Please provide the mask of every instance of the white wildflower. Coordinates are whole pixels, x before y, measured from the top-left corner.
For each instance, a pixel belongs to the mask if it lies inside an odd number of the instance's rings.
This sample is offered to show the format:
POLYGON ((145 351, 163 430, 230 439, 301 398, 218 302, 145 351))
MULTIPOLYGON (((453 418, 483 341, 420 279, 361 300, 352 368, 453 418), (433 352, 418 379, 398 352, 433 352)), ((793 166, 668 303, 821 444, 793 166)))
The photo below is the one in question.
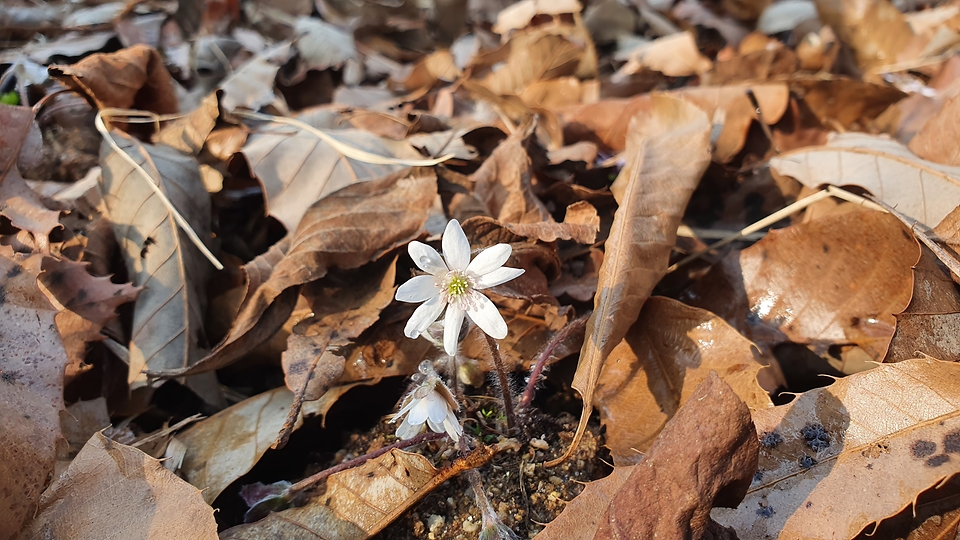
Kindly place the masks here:
POLYGON ((413 437, 420 433, 425 422, 432 431, 439 433, 446 432, 456 443, 462 433, 462 428, 455 413, 460 408, 451 392, 436 373, 429 361, 425 361, 420 364, 419 369, 423 379, 404 399, 403 405, 396 415, 391 419, 392 423, 404 417, 396 431, 396 436, 405 440, 413 437))
POLYGON ((507 326, 495 305, 479 291, 504 283, 521 275, 525 270, 502 266, 510 256, 513 248, 507 244, 497 244, 482 251, 470 262, 470 245, 457 220, 450 220, 442 237, 443 257, 426 244, 414 241, 409 244, 408 251, 415 264, 430 275, 415 276, 399 287, 396 293, 396 299, 404 302, 424 302, 414 312, 404 330, 406 337, 416 338, 438 319, 445 309, 443 340, 445 352, 453 357, 456 353, 459 334, 465 315, 491 337, 501 339, 507 336, 507 326))

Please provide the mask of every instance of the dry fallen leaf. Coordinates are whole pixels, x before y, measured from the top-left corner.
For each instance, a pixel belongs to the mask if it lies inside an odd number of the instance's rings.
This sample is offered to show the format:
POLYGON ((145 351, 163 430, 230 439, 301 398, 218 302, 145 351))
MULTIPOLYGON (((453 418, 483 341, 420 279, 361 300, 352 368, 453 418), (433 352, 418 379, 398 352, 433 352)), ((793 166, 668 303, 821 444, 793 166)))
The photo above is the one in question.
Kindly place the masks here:
MULTIPOLYGON (((784 83, 765 83, 753 85, 738 85, 719 87, 694 87, 671 91, 669 95, 689 100, 705 111, 709 121, 723 126, 719 136, 715 142, 714 159, 722 163, 730 162, 743 148, 750 124, 758 118, 754 107, 747 96, 747 90, 751 90, 759 103, 765 122, 772 124, 777 122, 786 111, 789 101, 789 89, 784 83)), ((615 152, 624 151, 629 122, 638 113, 652 109, 651 94, 644 94, 631 99, 607 99, 594 103, 571 107, 561 112, 566 142, 586 140, 602 143, 615 152)))
POLYGON ((12 538, 26 519, 34 513, 38 498, 53 474, 57 443, 61 436, 59 413, 63 410, 64 368, 68 361, 54 322, 55 311, 36 284, 43 256, 15 254, 7 245, 0 249, 0 289, 3 301, 0 305, 0 328, 3 338, 0 348, 0 516, 0 538, 12 538))
POLYGON ((835 381, 831 386, 806 392, 789 404, 752 413, 761 438, 760 467, 746 498, 736 510, 714 510, 713 517, 721 524, 733 527, 742 540, 765 539, 770 537, 815 539, 851 538, 878 521, 912 505, 920 493, 958 473, 960 462, 956 457, 960 428, 957 412, 960 404, 956 387, 960 371, 960 365, 929 359, 920 359, 885 365, 835 381), (859 499, 870 504, 838 504, 850 490, 854 485, 859 499))
POLYGON ((714 64, 699 52, 694 35, 688 31, 662 37, 641 45, 630 51, 625 65, 621 67, 613 77, 614 82, 619 78, 636 73, 644 69, 660 72, 669 77, 685 77, 703 73, 710 70, 714 64))
POLYGON ((944 103, 940 112, 930 119, 909 143, 909 150, 922 159, 941 164, 955 167, 960 166, 960 151, 955 143, 960 137, 960 132, 957 128, 957 122, 960 117, 960 95, 956 95, 944 103))
MULTIPOLYGON (((195 424, 176 436, 187 448, 181 468, 182 474, 188 482, 202 490, 203 499, 210 504, 233 482, 251 470, 273 443, 285 420, 294 398, 293 393, 285 387, 280 387, 247 399, 195 424)), ((324 415, 340 396, 354 386, 348 385, 330 391, 318 400, 304 405, 302 414, 294 427, 299 428, 302 423, 303 416, 324 415)))
POLYGON ((224 91, 221 105, 225 111, 233 111, 237 109, 248 109, 256 111, 268 105, 273 105, 281 111, 286 111, 286 105, 276 93, 274 87, 277 73, 282 65, 288 61, 292 53, 290 42, 283 42, 260 53, 246 63, 221 82, 219 87, 224 91))
POLYGON ((666 272, 667 264, 682 213, 710 160, 709 151, 710 126, 706 115, 690 103, 664 94, 654 94, 650 113, 637 115, 631 125, 626 164, 611 189, 617 197, 619 205, 605 248, 604 263, 601 267, 593 312, 587 324, 586 337, 573 383, 583 400, 583 409, 576 436, 570 448, 576 448, 594 404, 594 391, 604 362, 636 320, 653 287, 666 272))
POLYGON ((173 79, 165 68, 163 59, 158 51, 146 45, 137 45, 112 53, 91 55, 75 64, 50 67, 51 75, 70 88, 79 92, 94 102, 99 109, 110 108, 148 110, 160 114, 174 114, 179 110, 173 79))
POLYGON ((530 223, 553 221, 545 206, 532 192, 532 162, 530 153, 542 151, 535 143, 531 128, 519 130, 500 143, 493 153, 470 178, 475 182, 474 194, 486 207, 492 216, 501 222, 530 223))
POLYGON ((176 119, 165 125, 153 138, 153 144, 163 144, 186 154, 196 156, 201 150, 220 117, 220 92, 213 92, 202 101, 199 107, 186 116, 176 119))
POLYGON ((46 539, 57 540, 96 538, 116 540, 165 540, 174 538, 186 540, 217 540, 217 528, 212 509, 203 500, 199 491, 163 467, 161 462, 136 449, 110 440, 101 433, 96 433, 84 447, 66 470, 43 494, 36 515, 20 535, 20 540, 46 539))
POLYGON ((664 297, 652 297, 645 303, 640 315, 621 343, 612 351, 604 364, 597 384, 596 401, 606 433, 605 444, 609 447, 617 465, 635 463, 652 444, 663 427, 689 398, 697 387, 711 373, 717 373, 752 410, 771 407, 773 403, 757 382, 757 374, 764 366, 752 343, 714 314, 664 297))
POLYGON ((635 466, 616 467, 610 476, 592 483, 575 499, 537 536, 546 540, 574 538, 593 539, 636 538, 717 538, 718 528, 709 514, 714 506, 732 507, 742 501, 757 467, 758 440, 749 410, 726 383, 711 371, 695 389, 690 399, 668 423, 643 460, 635 466))
POLYGON ((906 309, 912 295, 912 266, 919 258, 919 245, 893 216, 881 212, 860 210, 841 214, 828 215, 810 222, 772 231, 765 238, 743 251, 729 254, 686 294, 687 302, 716 313, 767 352, 776 344, 790 341, 807 345, 824 355, 831 345, 856 344, 877 361, 883 358, 894 331, 895 315, 906 309))
POLYGON ((571 240, 583 244, 593 244, 600 227, 600 219, 594 207, 585 201, 580 201, 567 207, 563 222, 558 224, 552 220, 536 223, 503 223, 504 228, 516 234, 544 242, 553 242, 558 239, 571 240))
POLYGON ((921 51, 922 47, 903 15, 889 0, 814 0, 821 22, 832 27, 842 41, 853 50, 860 67, 866 70, 876 69, 889 64, 916 58, 921 51))
POLYGON ((487 76, 477 79, 478 83, 497 95, 518 95, 529 85, 537 81, 572 75, 583 77, 591 76, 596 69, 594 47, 588 33, 581 23, 575 26, 563 24, 554 24, 527 30, 513 36, 500 52, 505 58, 504 63, 487 76))
POLYGON ((208 238, 210 229, 210 200, 202 183, 196 159, 163 145, 147 145, 114 130, 112 134, 121 149, 151 175, 150 181, 105 143, 101 151, 103 199, 121 248, 121 252, 134 285, 143 288, 136 302, 130 342, 130 364, 128 380, 136 387, 147 383, 145 371, 160 374, 192 365, 198 361, 205 299, 202 292, 211 268, 210 264, 186 237, 161 199, 147 183, 153 181, 184 217, 201 239, 208 238))
MULTIPOLYGON (((308 208, 323 197, 349 185, 382 177, 403 169, 400 165, 380 165, 360 162, 345 156, 307 130, 277 123, 263 126, 249 136, 241 151, 255 176, 262 183, 268 213, 276 218, 290 231, 294 231, 308 208)), ((360 130, 340 129, 327 131, 330 136, 344 143, 371 153, 392 157, 418 159, 423 157, 406 142, 389 140, 360 130)), ((323 124, 317 125, 316 117, 308 112, 297 119, 319 129, 326 128, 323 124)))
POLYGON ((807 187, 818 188, 825 184, 858 186, 869 191, 880 200, 908 216, 930 226, 937 224, 951 211, 960 204, 960 167, 949 167, 920 159, 901 144, 888 138, 860 133, 833 134, 825 146, 802 148, 779 155, 770 160, 771 169, 777 174, 794 178, 807 187))

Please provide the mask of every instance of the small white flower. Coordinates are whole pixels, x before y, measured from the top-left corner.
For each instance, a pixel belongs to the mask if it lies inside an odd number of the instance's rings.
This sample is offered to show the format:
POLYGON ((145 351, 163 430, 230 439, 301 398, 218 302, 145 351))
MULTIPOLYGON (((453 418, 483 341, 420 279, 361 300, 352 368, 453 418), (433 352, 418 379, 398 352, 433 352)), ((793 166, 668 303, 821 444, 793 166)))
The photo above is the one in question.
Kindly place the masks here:
POLYGON ((523 274, 524 270, 502 266, 513 252, 509 244, 498 244, 484 250, 470 262, 470 244, 456 219, 448 223, 442 238, 443 258, 437 251, 423 243, 415 241, 409 244, 408 251, 415 264, 430 275, 415 276, 399 287, 396 293, 396 300, 414 303, 424 302, 414 312, 404 330, 406 337, 416 338, 438 319, 445 309, 443 342, 446 353, 452 356, 456 354, 459 334, 465 315, 491 337, 501 339, 507 336, 507 326, 495 305, 485 296, 478 291, 504 283, 523 274))
POLYGON ((396 430, 396 436, 405 440, 413 437, 420 433, 425 422, 431 430, 437 433, 446 432, 456 443, 462 433, 462 428, 455 413, 460 408, 451 392, 435 372, 429 361, 423 361, 418 368, 425 378, 405 398, 401 408, 391 421, 395 423, 400 417, 405 417, 396 430))

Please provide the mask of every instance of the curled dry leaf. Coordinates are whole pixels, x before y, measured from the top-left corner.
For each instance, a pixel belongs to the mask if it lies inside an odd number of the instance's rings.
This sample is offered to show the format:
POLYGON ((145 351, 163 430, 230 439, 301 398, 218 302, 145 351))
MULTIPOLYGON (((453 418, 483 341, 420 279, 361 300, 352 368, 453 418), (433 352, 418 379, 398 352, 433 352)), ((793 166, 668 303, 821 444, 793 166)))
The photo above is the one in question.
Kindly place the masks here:
POLYGON ((129 284, 116 284, 111 282, 109 277, 94 277, 87 272, 88 263, 79 263, 64 259, 45 258, 42 264, 43 272, 40 276, 40 281, 62 308, 56 316, 55 321, 69 359, 65 374, 68 381, 84 370, 83 361, 86 355, 87 343, 104 339, 100 332, 103 327, 117 315, 116 310, 122 304, 135 300, 140 289, 129 284))
MULTIPOLYGON (((436 196, 436 179, 431 170, 417 170, 404 174, 395 174, 382 179, 349 186, 319 201, 309 209, 292 239, 246 266, 249 281, 247 295, 229 333, 213 351, 188 372, 197 373, 218 369, 236 360, 274 335, 282 326, 294 309, 300 285, 323 278, 332 267, 344 269, 356 268, 415 238, 423 228, 436 196), (259 281, 263 283, 253 289, 254 280, 259 281)), ((189 370, 182 370, 170 375, 181 376, 189 370)))
MULTIPOLYGON (((295 231, 308 208, 322 198, 348 185, 383 177, 402 170, 403 166, 363 163, 347 157, 308 131, 285 124, 272 123, 261 127, 249 136, 241 151, 252 172, 262 184, 268 213, 279 221, 290 231, 295 231)), ((327 132, 336 140, 365 151, 384 156, 412 159, 423 158, 409 143, 382 138, 365 131, 348 129, 327 132)), ((326 120, 325 116, 306 115, 297 119, 321 130, 325 125, 316 125, 318 120, 326 120)))
MULTIPOLYGON (((772 125, 778 121, 786 111, 789 103, 789 89, 785 83, 766 83, 753 85, 737 85, 718 87, 702 87, 686 88, 669 92, 672 96, 689 100, 706 112, 709 121, 724 126, 714 144, 713 158, 720 163, 729 162, 743 149, 750 124, 758 118, 755 108, 746 94, 747 90, 752 90, 759 104, 765 122, 772 125)), ((629 99, 607 99, 594 103, 567 108, 561 114, 566 142, 585 140, 602 143, 616 153, 625 150, 629 124, 634 115, 652 110, 652 95, 646 94, 629 99)))
POLYGON ((559 15, 569 13, 581 13, 582 5, 576 0, 545 1, 541 0, 521 0, 499 11, 496 21, 492 29, 495 33, 505 36, 511 31, 525 28, 538 15, 559 15))
POLYGON ((689 399, 697 387, 711 373, 717 373, 752 410, 772 407, 771 400, 758 383, 757 374, 764 366, 752 343, 714 314, 664 297, 652 297, 645 304, 636 322, 625 337, 605 361, 597 384, 596 399, 602 422, 606 427, 606 442, 617 465, 636 463, 654 441, 662 428, 689 399))
POLYGON ((557 223, 552 220, 535 223, 503 223, 504 228, 516 234, 545 242, 553 242, 559 239, 570 240, 583 244, 593 244, 600 227, 600 219, 595 208, 584 200, 568 206, 563 223, 557 223))
POLYGON ((903 15, 889 0, 814 0, 821 21, 832 28, 841 40, 855 52, 857 63, 866 71, 918 56, 921 51, 917 46, 917 39, 903 15))
POLYGON ((931 359, 916 359, 894 364, 882 364, 870 370, 839 379, 830 386, 805 393, 789 404, 752 413, 762 441, 758 472, 743 503, 735 510, 716 510, 712 515, 719 523, 735 528, 741 540, 773 538, 851 538, 878 521, 914 504, 919 494, 960 472, 957 443, 960 438, 960 401, 956 386, 960 376, 960 365, 931 359), (837 504, 836 500, 849 494, 854 485, 860 498, 870 504, 837 504))
POLYGON ((165 125, 153 138, 154 144, 164 144, 185 154, 196 156, 201 150, 220 117, 220 91, 216 91, 204 98, 199 107, 186 116, 176 119, 165 125))
POLYGON ((867 190, 880 200, 908 216, 930 226, 938 223, 960 204, 960 167, 950 167, 921 159, 901 144, 886 137, 857 133, 833 134, 825 146, 802 148, 782 154, 770 160, 771 169, 777 174, 794 178, 806 186, 815 189, 825 184, 840 185, 854 185, 867 190))
POLYGON ((202 293, 210 270, 209 263, 178 226, 168 208, 147 182, 153 181, 179 211, 202 240, 210 236, 210 201, 201 179, 197 160, 164 145, 147 145, 114 130, 112 134, 120 148, 152 176, 149 181, 104 142, 101 153, 103 199, 129 273, 135 286, 143 288, 135 304, 130 344, 130 368, 128 380, 136 386, 146 385, 146 371, 160 374, 190 366, 199 360, 198 344, 201 337, 205 297, 202 293))
POLYGON ((619 69, 613 80, 640 72, 645 69, 659 72, 670 77, 685 77, 703 73, 710 70, 714 64, 699 52, 694 34, 688 31, 665 36, 643 44, 630 51, 626 64, 619 69))
POLYGON ((287 387, 306 401, 318 400, 342 376, 345 359, 329 349, 344 347, 378 320, 381 311, 393 301, 396 277, 396 256, 384 264, 379 264, 365 271, 351 272, 353 279, 347 279, 341 275, 335 282, 332 275, 325 280, 315 282, 305 287, 301 293, 306 299, 312 310, 313 316, 298 323, 288 338, 287 349, 281 357, 287 387))
POLYGON ((749 409, 716 373, 710 372, 696 388, 688 401, 667 424, 643 460, 637 465, 615 468, 613 474, 591 484, 552 522, 537 536, 547 540, 573 538, 595 539, 638 538, 728 538, 709 516, 714 506, 735 507, 744 497, 757 468, 759 444, 749 409))
POLYGON ((92 100, 98 109, 112 108, 146 110, 161 114, 173 114, 179 111, 173 80, 165 67, 163 59, 158 51, 146 45, 136 45, 113 53, 96 53, 72 65, 51 66, 49 70, 52 76, 67 86, 92 100))
POLYGON ((42 495, 36 517, 22 532, 20 540, 40 538, 63 540, 79 538, 107 538, 121 540, 164 540, 174 538, 186 540, 217 540, 217 527, 212 508, 204 502, 200 492, 163 467, 162 462, 152 458, 139 450, 110 440, 101 433, 95 433, 66 470, 42 495))
POLYGON ((710 161, 709 148, 710 125, 705 114, 689 102, 663 94, 652 96, 652 111, 638 115, 632 123, 625 166, 611 188, 619 203, 605 248, 604 262, 601 266, 593 313, 588 321, 585 341, 573 383, 583 400, 583 409, 578 429, 571 448, 577 445, 594 405, 595 389, 603 364, 634 323, 654 286, 666 272, 669 255, 674 245, 680 219, 693 191, 710 161))
POLYGON ((28 516, 33 515, 39 497, 54 471, 57 441, 61 438, 59 414, 63 407, 64 368, 68 361, 54 322, 56 311, 37 286, 43 256, 37 255, 26 257, 3 245, 0 249, 0 289, 3 301, 0 305, 0 331, 4 339, 0 343, 0 516, 0 538, 12 538, 28 516))
MULTIPOLYGON (((277 434, 285 421, 294 398, 293 393, 284 386, 247 399, 195 424, 176 436, 187 448, 181 468, 181 473, 189 483, 202 491, 202 496, 207 503, 212 504, 222 491, 233 482, 251 470, 275 440, 277 434)), ((305 405, 295 425, 295 429, 300 427, 304 416, 324 415, 340 396, 354 386, 348 385, 332 390, 316 401, 305 405)))
POLYGON ((913 292, 911 266, 920 258, 919 246, 895 217, 881 212, 859 210, 841 214, 828 215, 814 221, 772 231, 763 239, 741 252, 729 254, 689 291, 686 298, 690 303, 718 314, 766 352, 774 345, 788 341, 808 345, 821 354, 831 345, 856 344, 878 361, 883 358, 894 331, 895 316, 907 307, 913 292))
POLYGON ((273 90, 277 73, 282 65, 288 61, 291 55, 291 46, 289 42, 283 42, 256 55, 220 83, 220 88, 223 92, 221 104, 225 111, 233 111, 237 109, 248 109, 256 111, 268 105, 275 104, 279 110, 286 110, 286 106, 273 90))

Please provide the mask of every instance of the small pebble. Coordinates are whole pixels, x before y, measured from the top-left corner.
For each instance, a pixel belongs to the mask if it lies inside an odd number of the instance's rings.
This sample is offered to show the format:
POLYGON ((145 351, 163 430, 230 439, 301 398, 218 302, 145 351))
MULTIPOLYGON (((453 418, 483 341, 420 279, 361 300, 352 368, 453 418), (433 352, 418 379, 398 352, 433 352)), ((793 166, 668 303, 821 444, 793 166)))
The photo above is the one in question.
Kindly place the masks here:
POLYGON ((549 444, 545 441, 536 437, 535 439, 531 439, 529 444, 534 448, 541 450, 545 450, 549 449, 549 444))
POLYGON ((481 524, 473 520, 472 516, 464 520, 462 527, 465 532, 469 533, 473 533, 479 530, 481 524))
POLYGON ((549 476, 549 481, 553 484, 558 486, 562 484, 564 482, 563 481, 560 477, 556 476, 549 476))
POLYGON ((536 463, 526 463, 521 466, 524 474, 531 477, 535 475, 536 463))
POLYGON ((435 514, 429 516, 427 522, 427 526, 432 535, 435 533, 445 525, 445 519, 441 516, 435 514))

